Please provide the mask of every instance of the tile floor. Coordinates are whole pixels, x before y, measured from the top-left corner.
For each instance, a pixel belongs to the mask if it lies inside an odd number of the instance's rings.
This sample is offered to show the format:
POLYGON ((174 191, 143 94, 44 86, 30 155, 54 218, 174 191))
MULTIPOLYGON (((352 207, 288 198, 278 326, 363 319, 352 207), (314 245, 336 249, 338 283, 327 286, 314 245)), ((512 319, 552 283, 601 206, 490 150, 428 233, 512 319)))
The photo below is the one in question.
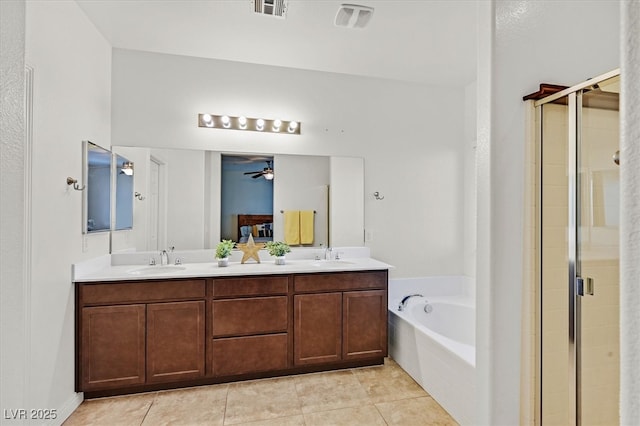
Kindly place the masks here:
POLYGON ((430 425, 458 425, 451 416, 403 370, 393 360, 387 359, 384 366, 377 366, 198 387, 125 396, 87 400, 65 421, 64 426, 113 425, 186 425, 321 426, 346 425, 350 426, 397 425, 409 426, 430 425))

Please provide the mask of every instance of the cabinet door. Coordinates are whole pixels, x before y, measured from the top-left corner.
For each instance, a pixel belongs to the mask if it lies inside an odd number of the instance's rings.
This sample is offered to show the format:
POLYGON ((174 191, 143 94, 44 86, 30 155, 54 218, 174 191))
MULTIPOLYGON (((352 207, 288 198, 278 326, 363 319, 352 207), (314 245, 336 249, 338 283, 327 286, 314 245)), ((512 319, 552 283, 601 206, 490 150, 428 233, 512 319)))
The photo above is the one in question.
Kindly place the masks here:
POLYGON ((387 355, 387 304, 386 291, 382 290, 356 291, 343 293, 343 360, 349 360, 353 359, 382 357, 387 355))
POLYGON ((82 308, 82 317, 80 349, 81 353, 80 367, 81 371, 81 386, 83 391, 114 388, 145 383, 145 304, 133 305, 82 308))
POLYGON ((294 295, 294 365, 303 365, 332 362, 341 360, 342 332, 342 293, 323 293, 319 294, 294 295))
POLYGON ((188 302, 156 303, 147 305, 147 366, 146 371, 148 383, 173 381, 197 378, 204 376, 205 372, 205 301, 190 301, 188 302))

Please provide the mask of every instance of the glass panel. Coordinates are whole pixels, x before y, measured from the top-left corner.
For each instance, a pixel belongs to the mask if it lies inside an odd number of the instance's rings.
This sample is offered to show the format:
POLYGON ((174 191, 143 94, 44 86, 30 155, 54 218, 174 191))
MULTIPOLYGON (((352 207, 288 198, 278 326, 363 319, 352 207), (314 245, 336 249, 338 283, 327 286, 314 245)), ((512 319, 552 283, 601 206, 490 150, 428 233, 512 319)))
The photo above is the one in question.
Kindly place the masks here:
POLYGON ((569 117, 568 99, 565 97, 554 103, 543 104, 541 114, 541 186, 541 254, 540 258, 541 284, 541 393, 542 425, 571 425, 570 416, 575 412, 570 408, 573 389, 570 387, 569 342, 568 320, 569 316, 568 281, 569 271, 568 246, 568 199, 569 183, 568 179, 569 117))
POLYGON ((85 158, 86 190, 84 191, 85 214, 83 229, 86 233, 105 231, 111 230, 111 160, 112 156, 111 152, 89 141, 84 141, 85 158))
POLYGON ((619 76, 599 84, 590 90, 583 91, 580 114, 579 175, 579 204, 578 273, 584 279, 591 278, 594 285, 594 294, 581 297, 580 343, 580 425, 608 425, 619 424, 618 409, 619 379, 619 170, 612 157, 619 148, 619 76))
POLYGON ((134 189, 134 164, 126 158, 122 156, 114 154, 115 158, 115 170, 114 174, 115 178, 115 230, 133 229, 133 211, 134 189))

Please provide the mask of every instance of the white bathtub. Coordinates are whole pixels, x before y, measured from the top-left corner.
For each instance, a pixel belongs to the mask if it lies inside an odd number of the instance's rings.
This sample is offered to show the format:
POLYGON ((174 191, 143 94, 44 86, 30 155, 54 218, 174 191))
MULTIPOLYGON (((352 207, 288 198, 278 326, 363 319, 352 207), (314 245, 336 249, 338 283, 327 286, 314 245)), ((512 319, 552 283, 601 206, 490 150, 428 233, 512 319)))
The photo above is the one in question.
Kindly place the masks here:
POLYGON ((466 277, 428 277, 417 279, 403 279, 389 280, 389 352, 391 357, 406 371, 460 424, 474 424, 475 400, 475 302, 473 296, 472 282, 466 277), (411 298, 402 312, 398 311, 398 305, 404 296, 416 293, 425 296, 411 298), (431 306, 431 313, 425 313, 425 307, 427 303, 431 306))

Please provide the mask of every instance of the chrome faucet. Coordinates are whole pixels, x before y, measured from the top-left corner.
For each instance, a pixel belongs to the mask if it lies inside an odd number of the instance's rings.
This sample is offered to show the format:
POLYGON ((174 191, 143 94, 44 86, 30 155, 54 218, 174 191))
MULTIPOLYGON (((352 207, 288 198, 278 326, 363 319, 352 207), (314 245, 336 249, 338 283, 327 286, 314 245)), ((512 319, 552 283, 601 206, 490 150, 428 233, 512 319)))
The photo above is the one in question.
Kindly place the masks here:
POLYGON ((424 297, 423 295, 419 294, 410 294, 412 295, 408 295, 403 298, 398 307, 398 311, 403 311, 405 308, 410 298, 415 297, 424 297))
POLYGON ((167 252, 166 250, 162 250, 160 253, 160 265, 168 265, 169 261, 169 257, 167 252))
POLYGON ((331 258, 332 248, 328 246, 325 249, 324 255, 324 259, 327 260, 331 260, 331 258))

